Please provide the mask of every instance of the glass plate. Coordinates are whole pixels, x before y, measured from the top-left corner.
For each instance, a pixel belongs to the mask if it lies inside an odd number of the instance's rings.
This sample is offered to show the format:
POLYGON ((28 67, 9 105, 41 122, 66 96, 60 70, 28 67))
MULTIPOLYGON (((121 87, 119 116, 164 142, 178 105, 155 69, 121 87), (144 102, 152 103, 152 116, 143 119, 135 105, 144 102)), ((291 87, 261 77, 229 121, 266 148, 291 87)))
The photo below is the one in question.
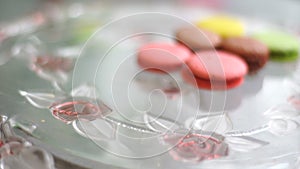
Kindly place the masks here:
MULTIPOLYGON (((153 74, 141 71, 136 62, 136 50, 139 45, 151 41, 173 41, 173 33, 179 26, 191 24, 183 18, 193 21, 212 14, 214 12, 206 10, 192 11, 188 9, 181 9, 194 15, 186 16, 183 11, 182 18, 170 14, 154 13, 141 13, 123 17, 101 27, 82 48, 79 56, 65 56, 65 58, 77 59, 73 71, 65 72, 66 80, 59 79, 57 74, 50 76, 41 76, 32 66, 32 58, 25 55, 10 59, 7 63, 0 67, 1 91, 0 97, 1 101, 0 111, 14 118, 20 123, 26 125, 33 124, 37 125, 37 129, 32 133, 34 142, 57 150, 58 154, 62 153, 83 160, 85 166, 91 166, 88 162, 108 164, 115 167, 130 168, 249 168, 296 168, 299 164, 300 136, 298 131, 299 121, 299 81, 300 68, 297 62, 287 63, 278 63, 269 61, 265 68, 256 74, 247 76, 243 86, 227 91, 211 91, 195 89, 182 81, 179 72, 174 72, 168 76, 164 75, 153 76, 153 74), (20 95, 20 91, 32 94, 41 93, 53 93, 57 96, 68 93, 83 84, 88 84, 98 90, 93 94, 112 109, 111 116, 115 119, 144 128, 149 126, 143 125, 145 113, 150 111, 159 123, 165 119, 164 124, 173 120, 185 127, 189 127, 192 119, 203 116, 205 123, 197 120, 198 128, 195 123, 195 128, 215 131, 224 137, 224 141, 229 145, 229 155, 218 159, 204 160, 200 162, 185 162, 169 153, 169 146, 164 145, 160 134, 152 135, 133 131, 121 126, 117 126, 117 135, 110 136, 92 135, 95 131, 82 119, 72 124, 78 127, 83 127, 77 131, 86 131, 91 139, 84 137, 74 130, 72 126, 53 118, 49 109, 43 109, 35 107, 24 97, 20 95), (179 89, 169 93, 170 82, 175 80, 179 89), (162 79, 169 79, 166 84, 162 79)), ((22 37, 21 43, 28 43, 37 45, 37 52, 55 51, 59 48, 66 48, 75 46, 65 42, 64 34, 60 34, 62 41, 49 41, 45 35, 53 33, 53 27, 22 37), (43 49, 37 43, 30 41, 36 38, 42 42, 43 49)), ((255 20, 241 18, 246 25, 248 34, 273 27, 255 20)), ((101 126, 102 120, 94 120, 92 125, 101 126)), ((118 18, 119 13, 113 13, 113 17, 118 18)), ((170 9, 170 13, 174 13, 177 9, 170 9)), ((63 28, 66 33, 68 28, 63 28)))

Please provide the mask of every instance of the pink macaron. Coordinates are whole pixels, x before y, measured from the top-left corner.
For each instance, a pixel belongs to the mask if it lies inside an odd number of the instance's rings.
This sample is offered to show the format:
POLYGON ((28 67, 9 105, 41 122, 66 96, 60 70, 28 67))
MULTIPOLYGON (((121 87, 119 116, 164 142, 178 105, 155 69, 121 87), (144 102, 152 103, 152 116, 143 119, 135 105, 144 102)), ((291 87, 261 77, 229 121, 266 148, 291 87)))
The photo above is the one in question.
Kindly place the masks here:
POLYGON ((143 68, 151 71, 160 72, 165 72, 174 71, 180 69, 185 62, 191 57, 191 53, 189 49, 183 45, 179 44, 171 43, 151 43, 141 46, 138 50, 138 55, 137 53, 138 60, 138 64, 143 68))
POLYGON ((247 65, 244 60, 243 60, 238 56, 229 52, 209 50, 210 51, 204 51, 198 52, 187 61, 187 67, 191 70, 189 71, 185 69, 182 72, 183 79, 192 84, 200 88, 209 89, 214 89, 221 90, 233 88, 238 86, 242 84, 244 80, 244 76, 248 73, 248 69, 247 65))

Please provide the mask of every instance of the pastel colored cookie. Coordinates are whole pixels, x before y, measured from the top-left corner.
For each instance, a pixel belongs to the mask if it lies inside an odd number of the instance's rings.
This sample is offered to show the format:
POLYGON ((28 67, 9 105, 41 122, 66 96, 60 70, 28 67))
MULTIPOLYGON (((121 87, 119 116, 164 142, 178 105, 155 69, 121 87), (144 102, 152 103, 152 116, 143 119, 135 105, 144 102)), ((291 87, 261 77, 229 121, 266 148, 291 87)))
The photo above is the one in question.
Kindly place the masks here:
POLYGON ((220 36, 212 32, 205 30, 199 29, 195 27, 184 27, 182 28, 181 28, 176 31, 176 35, 177 41, 178 41, 184 44, 193 50, 208 49, 212 49, 216 47, 219 47, 221 43, 221 39, 220 36))
POLYGON ((228 37, 233 37, 240 36, 244 35, 244 25, 238 20, 237 19, 226 16, 214 16, 197 22, 196 25, 200 28, 208 30, 218 34, 223 37, 225 38, 228 37))
POLYGON ((228 38, 224 40, 223 39, 222 46, 223 49, 236 54, 242 57, 247 63, 249 68, 249 72, 255 72, 262 68, 267 63, 269 56, 269 51, 267 46, 263 43, 255 39, 247 37, 231 37, 233 38, 228 38))
POLYGON ((210 79, 212 78, 216 80, 219 80, 232 79, 240 77, 246 75, 248 71, 248 68, 245 62, 238 56, 234 54, 228 52, 217 50, 219 51, 207 50, 209 51, 204 51, 198 52, 191 58, 187 61, 187 65, 191 70, 195 76, 206 79, 210 79))
MULTIPOLYGON (((211 89, 223 89, 236 87, 243 83, 244 76, 248 73, 248 69, 247 65, 243 59, 236 55, 228 52, 222 51, 216 51, 210 50, 206 51, 198 52, 187 61, 187 65, 196 80, 198 86, 206 89, 210 88, 211 89)), ((184 79, 187 79, 186 73, 184 79)))
POLYGON ((299 54, 299 50, 300 44, 299 40, 295 37, 287 33, 276 31, 270 31, 266 32, 262 32, 254 35, 254 37, 267 45, 270 51, 270 57, 272 60, 281 61, 292 61, 297 59, 299 54))
POLYGON ((242 77, 227 81, 209 81, 209 80, 196 77, 187 69, 183 69, 181 73, 183 79, 187 82, 198 88, 205 89, 223 90, 227 89, 231 89, 241 85, 244 81, 244 77, 243 79, 242 77))
POLYGON ((138 63, 142 68, 158 72, 161 71, 163 72, 170 71, 178 70, 188 59, 191 55, 191 53, 189 49, 183 45, 179 44, 169 43, 152 43, 144 45, 138 49, 138 63))

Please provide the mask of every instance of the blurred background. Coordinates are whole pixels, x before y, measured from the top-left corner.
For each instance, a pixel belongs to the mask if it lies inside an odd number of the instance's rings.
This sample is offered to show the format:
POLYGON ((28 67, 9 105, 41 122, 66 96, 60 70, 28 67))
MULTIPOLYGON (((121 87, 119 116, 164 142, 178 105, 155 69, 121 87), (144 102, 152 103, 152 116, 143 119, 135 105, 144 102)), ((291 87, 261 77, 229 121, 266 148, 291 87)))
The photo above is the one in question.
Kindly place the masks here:
POLYGON ((214 8, 223 11, 228 11, 233 13, 245 15, 246 16, 255 17, 273 22, 285 26, 289 27, 293 27, 300 28, 300 22, 299 18, 300 14, 300 0, 242 0, 244 1, 236 0, 167 0, 163 1, 157 0, 148 1, 134 0, 118 0, 112 1, 108 0, 94 1, 90 0, 86 1, 64 0, 54 0, 50 1, 42 0, 28 0, 24 1, 14 0, 0 0, 0 22, 2 22, 16 19, 32 12, 43 7, 48 3, 56 3, 62 6, 73 3, 77 3, 92 4, 97 6, 101 9, 112 9, 121 7, 124 8, 132 8, 139 12, 146 12, 141 8, 137 7, 142 5, 150 11, 154 11, 167 12, 167 9, 173 6, 191 6, 189 7, 205 6, 210 8, 214 8))

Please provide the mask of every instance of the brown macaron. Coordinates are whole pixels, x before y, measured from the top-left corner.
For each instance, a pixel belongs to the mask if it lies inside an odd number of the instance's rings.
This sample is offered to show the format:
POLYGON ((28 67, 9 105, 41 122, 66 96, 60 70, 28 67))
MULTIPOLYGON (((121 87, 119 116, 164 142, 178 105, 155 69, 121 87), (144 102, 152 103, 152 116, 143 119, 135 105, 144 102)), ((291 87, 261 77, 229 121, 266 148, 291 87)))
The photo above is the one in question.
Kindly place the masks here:
POLYGON ((197 51, 195 50, 208 49, 212 49, 220 46, 221 44, 221 40, 220 36, 216 34, 206 30, 201 29, 194 27, 184 27, 182 28, 181 28, 176 31, 176 35, 177 41, 184 44, 191 49, 197 51))
POLYGON ((261 42, 257 40, 247 37, 233 37, 231 38, 223 39, 222 46, 223 49, 239 55, 240 56, 247 62, 249 69, 250 74, 251 72, 253 73, 257 71, 263 67, 267 63, 269 56, 269 51, 267 46, 261 42))

